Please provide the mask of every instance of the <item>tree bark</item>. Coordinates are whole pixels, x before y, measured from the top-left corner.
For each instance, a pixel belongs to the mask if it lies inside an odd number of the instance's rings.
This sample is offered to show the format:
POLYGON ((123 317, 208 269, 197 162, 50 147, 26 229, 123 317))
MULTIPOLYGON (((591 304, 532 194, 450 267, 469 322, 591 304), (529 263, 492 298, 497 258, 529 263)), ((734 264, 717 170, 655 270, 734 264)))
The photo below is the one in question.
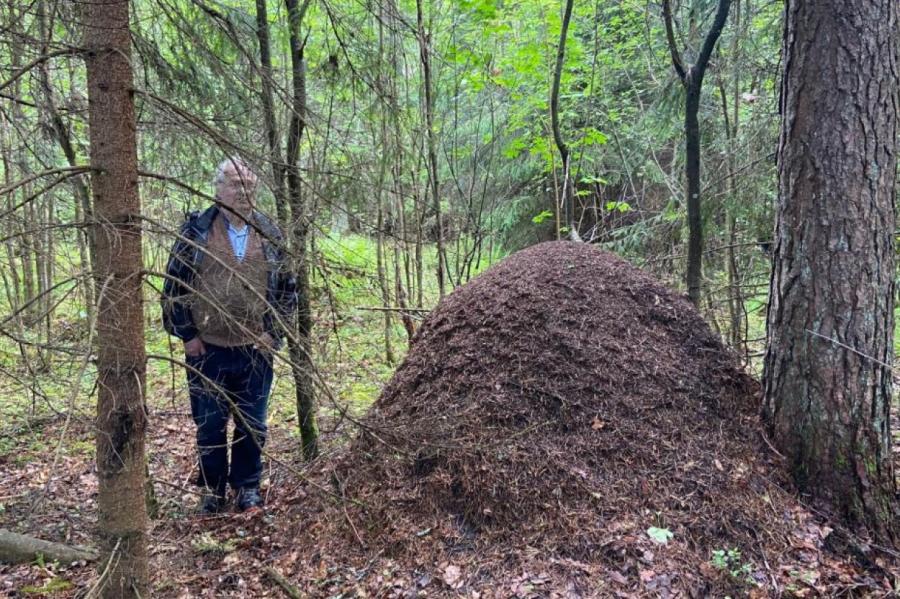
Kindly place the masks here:
POLYGON ((879 537, 896 537, 895 485, 891 457, 890 411, 893 344, 895 195, 898 88, 897 40, 898 6, 895 0, 825 0, 809 2, 790 1, 786 5, 781 109, 783 117, 778 156, 779 198, 767 326, 764 412, 777 447, 786 456, 798 487, 817 501, 830 504, 850 525, 867 528, 879 537))
POLYGON ((87 71, 92 185, 96 222, 93 233, 98 310, 97 335, 98 404, 97 413, 98 521, 99 547, 103 556, 100 571, 105 572, 101 591, 104 598, 148 597, 147 520, 145 497, 145 445, 146 414, 144 400, 146 366, 142 312, 142 271, 140 209, 129 22, 129 3, 125 0, 112 0, 102 3, 86 3, 84 11, 84 41, 87 71))
POLYGON ((297 309, 296 334, 289 338, 289 348, 293 376, 295 381, 296 402, 303 454, 308 460, 318 456, 318 431, 316 420, 311 336, 312 326, 312 314, 310 301, 309 260, 307 246, 310 217, 303 198, 299 161, 300 144, 305 126, 306 103, 305 72, 303 45, 300 29, 305 11, 309 4, 308 0, 301 5, 295 0, 285 0, 288 12, 290 49, 292 69, 292 105, 287 147, 287 183, 293 226, 291 231, 299 300, 297 309))
POLYGON ((431 64, 430 35, 426 29, 423 6, 423 0, 416 0, 417 24, 417 35, 423 80, 423 99, 422 108, 426 133, 426 143, 428 163, 429 181, 436 220, 437 242, 437 277, 440 297, 445 296, 447 262, 446 255, 442 212, 440 200, 436 134, 434 130, 434 91, 431 64))
MULTIPOLYGON (((579 239, 575 221, 574 196, 573 183, 571 179, 569 149, 562 136, 559 124, 559 99, 560 85, 564 62, 567 34, 573 7, 573 0, 566 0, 562 21, 551 91, 550 106, 551 123, 553 136, 559 152, 563 169, 563 191, 562 200, 564 205, 565 223, 570 237, 575 240, 579 239)), ((557 231, 558 239, 561 231, 557 231)))
POLYGON ((691 65, 683 64, 676 42, 670 0, 663 0, 663 12, 668 44, 674 68, 686 92, 684 125, 686 141, 686 151, 685 164, 687 220, 689 237, 686 275, 685 279, 689 297, 693 304, 699 307, 701 296, 703 240, 703 227, 701 211, 701 169, 699 112, 703 81, 712 52, 721 34, 728 16, 731 0, 719 0, 713 23, 705 38, 696 62, 691 65))
POLYGON ((287 227, 289 223, 288 206, 285 189, 285 166, 281 156, 280 143, 274 105, 274 100, 271 55, 267 5, 266 0, 256 0, 257 37, 260 55, 260 73, 261 77, 260 94, 266 131, 266 135, 269 148, 269 160, 273 178, 272 191, 275 198, 276 210, 279 221, 283 226, 287 227))
POLYGON ((0 561, 13 564, 27 563, 35 560, 37 555, 41 555, 48 562, 57 561, 66 565, 76 561, 94 561, 98 559, 98 555, 96 551, 90 548, 74 546, 51 542, 28 536, 15 533, 4 529, 0 529, 0 561))
MULTIPOLYGON (((381 115, 379 143, 382 151, 376 185, 377 203, 377 219, 376 262, 379 285, 381 289, 383 305, 390 306, 391 296, 386 264, 387 258, 385 246, 385 190, 388 162, 391 158, 391 142, 388 132, 388 122, 393 116, 391 101, 386 101, 382 103, 384 109, 381 115)), ((389 76, 386 72, 385 57, 385 39, 384 22, 387 17, 383 4, 377 19, 378 35, 378 47, 379 69, 377 78, 379 94, 385 98, 390 98, 389 76)), ((395 361, 391 338, 393 326, 391 311, 384 311, 383 334, 386 363, 393 366, 395 361)), ((391 203, 387 202, 387 213, 391 203)))

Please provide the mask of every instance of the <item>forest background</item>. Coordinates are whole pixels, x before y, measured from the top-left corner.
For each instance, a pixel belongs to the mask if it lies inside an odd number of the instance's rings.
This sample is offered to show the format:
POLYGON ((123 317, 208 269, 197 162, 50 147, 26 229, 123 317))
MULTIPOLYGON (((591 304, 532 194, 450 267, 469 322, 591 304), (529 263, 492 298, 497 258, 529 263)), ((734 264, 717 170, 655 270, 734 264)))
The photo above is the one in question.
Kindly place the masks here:
MULTIPOLYGON (((275 131, 286 138, 294 103, 287 7, 274 3, 266 8, 272 70, 260 66, 257 3, 135 2, 132 29, 147 270, 160 272, 184 214, 208 204, 214 167, 227 155, 242 154, 255 164, 262 178, 261 205, 267 212, 302 222, 308 242, 316 362, 337 395, 355 406, 368 403, 406 347, 400 307, 428 310, 439 296, 436 243, 440 210, 447 289, 462 283, 499 257, 538 241, 568 235, 562 204, 564 177, 552 133, 549 106, 561 21, 561 6, 555 2, 363 3, 309 2, 300 7, 304 78, 300 161, 302 201, 296 217, 278 212, 262 85, 270 81, 275 131), (431 74, 431 110, 426 109, 422 40, 431 74), (429 130, 434 141, 436 176, 430 175, 429 130)), ((91 318, 90 261, 85 215, 91 210, 86 176, 86 85, 82 62, 74 55, 80 34, 76 5, 38 1, 6 5, 3 44, 7 74, 1 86, 3 195, 3 358, 6 423, 81 406, 90 414, 91 364, 84 365, 83 388, 73 392, 71 374, 87 351, 91 318)), ((560 124, 570 149, 577 224, 581 237, 621 254, 675 286, 683 286, 687 235, 683 197, 683 91, 671 66, 660 6, 654 2, 597 2, 575 3, 560 84, 560 124)), ((700 112, 703 157, 704 287, 701 310, 750 365, 761 355, 774 199, 781 4, 738 0, 712 58, 700 112)), ((712 18, 715 1, 682 2, 674 17, 686 58, 697 51, 712 18)), ((159 277, 149 276, 145 290, 149 352, 169 353, 172 347, 158 325, 159 277)), ((167 381, 172 365, 150 360, 154 381, 167 381)))
MULTIPOLYGON (((529 244, 573 235, 619 254, 683 290, 689 239, 684 189, 684 88, 673 68, 661 2, 630 0, 573 3, 558 80, 558 134, 555 140, 551 104, 565 7, 558 1, 360 1, 212 2, 200 0, 137 0, 132 3, 131 27, 144 243, 147 401, 158 414, 187 410, 178 348, 162 330, 157 300, 165 261, 185 214, 209 203, 214 166, 227 156, 242 155, 256 167, 262 182, 260 202, 287 230, 292 258, 307 282, 311 329, 299 324, 298 345, 281 358, 270 419, 311 453, 326 451, 353 430, 344 416, 365 411, 404 354, 413 329, 440 297, 504 256, 529 244), (317 445, 310 413, 319 414, 323 438, 317 445), (558 150, 560 137, 569 148, 568 172, 558 150)), ((89 435, 96 399, 96 284, 92 276, 92 209, 88 176, 87 81, 81 53, 82 15, 79 3, 8 0, 0 16, 0 159, 2 163, 0 341, 0 458, 25 467, 51 452, 57 460, 94 452, 89 435)), ((708 322, 737 352, 745 366, 758 374, 765 341, 765 316, 775 204, 782 2, 733 0, 725 28, 711 56, 700 104, 703 271, 699 308, 708 322)), ((687 63, 696 59, 720 2, 711 0, 673 2, 674 42, 687 63)), ((38 487, 48 488, 53 469, 30 473, 38 487)))

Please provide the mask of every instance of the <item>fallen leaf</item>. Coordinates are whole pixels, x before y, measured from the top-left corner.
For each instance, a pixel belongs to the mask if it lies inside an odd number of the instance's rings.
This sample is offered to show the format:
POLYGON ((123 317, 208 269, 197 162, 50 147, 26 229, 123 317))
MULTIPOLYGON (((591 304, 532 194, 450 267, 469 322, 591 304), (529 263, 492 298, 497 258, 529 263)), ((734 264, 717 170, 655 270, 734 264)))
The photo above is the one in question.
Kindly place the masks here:
POLYGON ((457 588, 462 585, 460 579, 461 577, 461 571, 459 567, 451 564, 447 566, 444 570, 442 578, 445 583, 452 588, 457 588))
POLYGON ((674 534, 669 530, 665 528, 649 527, 646 532, 656 544, 666 545, 670 539, 674 537, 674 534))

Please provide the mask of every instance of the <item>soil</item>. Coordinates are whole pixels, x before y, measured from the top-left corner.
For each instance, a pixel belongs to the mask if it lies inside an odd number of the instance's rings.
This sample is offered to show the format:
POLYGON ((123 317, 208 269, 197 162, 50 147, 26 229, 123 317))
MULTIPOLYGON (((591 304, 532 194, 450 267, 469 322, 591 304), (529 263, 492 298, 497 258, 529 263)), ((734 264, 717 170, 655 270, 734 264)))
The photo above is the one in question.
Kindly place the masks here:
MULTIPOLYGON (((516 253, 447 296, 422 324, 404 361, 371 410, 360 422, 354 439, 307 468, 284 459, 270 460, 268 506, 264 515, 187 518, 166 510, 154 526, 154 596, 278 596, 282 592, 275 571, 307 597, 458 597, 648 597, 890 595, 899 570, 891 552, 863 542, 803 505, 792 490, 758 421, 759 389, 687 300, 621 259, 583 243, 549 242, 516 253)), ((34 567, 0 568, 0 574, 34 579, 34 567)), ((181 507, 184 495, 162 488, 163 505, 181 507)), ((93 573, 75 568, 74 576, 89 585, 93 573)), ((170 435, 185 436, 185 425, 167 424, 170 435)), ((274 448, 290 443, 273 429, 274 448)), ((189 455, 174 457, 188 471, 189 455)))

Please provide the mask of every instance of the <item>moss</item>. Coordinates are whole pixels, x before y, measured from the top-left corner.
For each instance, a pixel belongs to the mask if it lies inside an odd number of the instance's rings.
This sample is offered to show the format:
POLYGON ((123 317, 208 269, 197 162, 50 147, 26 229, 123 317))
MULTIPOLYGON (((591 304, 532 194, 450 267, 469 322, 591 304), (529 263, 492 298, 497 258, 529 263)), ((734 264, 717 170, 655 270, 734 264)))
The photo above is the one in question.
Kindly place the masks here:
POLYGON ((876 477, 878 473, 878 469, 877 464, 873 458, 870 458, 865 461, 865 466, 867 474, 871 477, 876 477))
POLYGON ((838 470, 845 470, 849 464, 847 458, 843 453, 838 453, 835 459, 835 465, 838 470))
POLYGON ((20 590, 21 593, 28 595, 50 595, 56 593, 60 593, 72 589, 73 585, 70 581, 60 578, 53 578, 40 587, 31 585, 23 586, 20 590))

